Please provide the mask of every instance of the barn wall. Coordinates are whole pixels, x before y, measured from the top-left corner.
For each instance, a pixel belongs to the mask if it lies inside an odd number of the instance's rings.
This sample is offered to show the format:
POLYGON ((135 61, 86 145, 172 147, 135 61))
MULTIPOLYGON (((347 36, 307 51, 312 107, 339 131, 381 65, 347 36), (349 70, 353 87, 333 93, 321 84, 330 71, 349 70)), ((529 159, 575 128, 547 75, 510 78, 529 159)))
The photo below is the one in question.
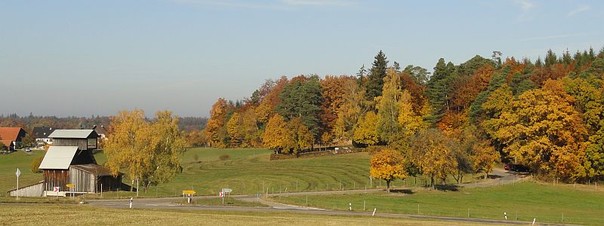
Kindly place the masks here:
POLYGON ((67 170, 43 170, 44 180, 44 190, 49 191, 53 191, 54 186, 55 187, 60 187, 61 191, 63 191, 67 190, 66 184, 69 183, 69 171, 67 170))
POLYGON ((79 192, 96 192, 95 188, 96 180, 95 176, 90 173, 87 172, 76 168, 70 168, 70 183, 74 184, 75 186, 72 191, 79 192))

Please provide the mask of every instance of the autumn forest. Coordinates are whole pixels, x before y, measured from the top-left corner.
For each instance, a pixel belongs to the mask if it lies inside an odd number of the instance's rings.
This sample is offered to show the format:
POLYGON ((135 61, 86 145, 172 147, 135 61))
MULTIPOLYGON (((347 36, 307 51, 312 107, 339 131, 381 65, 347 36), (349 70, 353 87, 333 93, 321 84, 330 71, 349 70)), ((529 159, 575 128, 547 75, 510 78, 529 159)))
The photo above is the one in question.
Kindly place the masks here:
POLYGON ((450 175, 460 177, 465 173, 489 173, 496 162, 521 164, 529 168, 535 176, 544 180, 556 180, 568 182, 585 182, 604 177, 604 58, 604 49, 597 53, 592 49, 574 53, 564 52, 560 56, 550 50, 544 58, 535 60, 509 58, 501 59, 496 53, 490 58, 476 56, 458 65, 439 58, 432 73, 421 67, 410 65, 403 68, 396 62, 391 64, 384 53, 380 51, 369 68, 361 67, 357 75, 326 76, 322 78, 317 75, 302 75, 291 78, 283 77, 276 80, 268 80, 243 101, 231 101, 220 98, 213 105, 207 125, 203 132, 209 145, 215 147, 269 147, 281 153, 294 155, 317 146, 353 145, 357 147, 388 147, 400 153, 407 173, 424 175, 438 179, 450 175))

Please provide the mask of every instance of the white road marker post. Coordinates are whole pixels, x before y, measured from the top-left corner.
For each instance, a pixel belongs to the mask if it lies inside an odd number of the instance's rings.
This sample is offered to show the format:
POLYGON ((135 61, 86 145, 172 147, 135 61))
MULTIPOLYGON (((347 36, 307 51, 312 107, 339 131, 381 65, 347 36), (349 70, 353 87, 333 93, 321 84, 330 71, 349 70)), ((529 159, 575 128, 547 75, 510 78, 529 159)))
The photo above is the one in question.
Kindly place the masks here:
POLYGON ((17 187, 16 194, 17 192, 16 199, 17 200, 19 200, 19 195, 20 191, 19 186, 19 178, 21 174, 21 172, 19 168, 17 168, 16 171, 17 187))

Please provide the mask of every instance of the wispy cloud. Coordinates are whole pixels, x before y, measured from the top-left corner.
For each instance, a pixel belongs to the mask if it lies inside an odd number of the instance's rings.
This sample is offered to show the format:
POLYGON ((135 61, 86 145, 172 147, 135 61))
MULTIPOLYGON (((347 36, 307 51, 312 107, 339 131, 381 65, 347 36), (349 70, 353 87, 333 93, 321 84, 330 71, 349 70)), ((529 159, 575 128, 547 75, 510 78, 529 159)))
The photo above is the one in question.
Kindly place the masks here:
POLYGON ((545 36, 531 37, 518 40, 524 42, 529 41, 540 41, 558 39, 570 38, 573 37, 584 36, 589 35, 586 33, 576 33, 572 34, 565 34, 553 35, 545 36))
POLYGON ((237 0, 169 0, 169 1, 186 4, 207 5, 217 6, 231 8, 265 9, 273 9, 277 10, 282 9, 289 9, 299 7, 340 7, 349 6, 355 4, 355 0, 261 0, 257 1, 237 0))
POLYGON ((514 3, 520 7, 522 11, 528 11, 536 7, 536 4, 530 0, 514 0, 514 3))
POLYGON ((588 5, 581 5, 579 6, 575 9, 571 11, 566 15, 569 17, 571 17, 583 12, 588 11, 592 8, 588 5))
POLYGON ((533 9, 537 7, 537 5, 531 0, 513 0, 513 4, 521 10, 521 14, 516 19, 520 22, 531 20, 534 15, 533 14, 533 9))

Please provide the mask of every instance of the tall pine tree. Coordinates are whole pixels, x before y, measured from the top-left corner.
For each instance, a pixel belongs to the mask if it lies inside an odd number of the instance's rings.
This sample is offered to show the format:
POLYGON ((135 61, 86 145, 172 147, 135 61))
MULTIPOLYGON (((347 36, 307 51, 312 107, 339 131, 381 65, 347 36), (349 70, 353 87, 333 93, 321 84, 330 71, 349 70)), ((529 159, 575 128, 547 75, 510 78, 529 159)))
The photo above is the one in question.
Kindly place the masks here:
POLYGON ((388 62, 386 57, 384 53, 380 50, 376 56, 368 75, 367 80, 365 83, 366 93, 366 99, 373 102, 374 98, 382 95, 382 90, 384 82, 384 78, 386 77, 386 71, 388 62))

